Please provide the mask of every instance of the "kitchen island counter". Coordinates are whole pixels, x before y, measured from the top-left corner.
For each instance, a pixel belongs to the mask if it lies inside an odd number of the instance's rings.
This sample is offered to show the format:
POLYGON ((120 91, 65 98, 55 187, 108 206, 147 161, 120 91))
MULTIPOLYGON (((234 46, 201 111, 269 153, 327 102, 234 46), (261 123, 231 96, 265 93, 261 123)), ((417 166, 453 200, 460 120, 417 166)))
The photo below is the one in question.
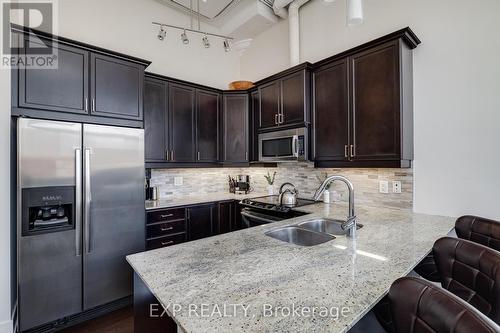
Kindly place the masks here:
POLYGON ((279 332, 294 331, 345 332, 367 313, 385 294, 393 281, 408 274, 422 258, 428 254, 435 240, 448 234, 454 225, 455 218, 417 214, 403 210, 356 206, 357 220, 365 226, 357 232, 355 239, 339 236, 331 241, 311 247, 303 247, 280 241, 265 235, 265 231, 319 217, 334 218, 345 218, 347 209, 345 204, 327 204, 319 203, 298 209, 311 214, 300 217, 152 251, 132 255, 127 257, 136 274, 166 310, 167 314, 186 332, 279 332))

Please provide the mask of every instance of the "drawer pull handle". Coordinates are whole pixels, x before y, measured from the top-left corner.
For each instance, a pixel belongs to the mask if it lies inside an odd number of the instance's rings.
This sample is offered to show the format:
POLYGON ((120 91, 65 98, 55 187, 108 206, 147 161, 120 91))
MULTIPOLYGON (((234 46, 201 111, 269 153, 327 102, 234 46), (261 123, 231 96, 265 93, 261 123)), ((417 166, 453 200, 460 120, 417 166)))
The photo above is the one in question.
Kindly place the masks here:
POLYGON ((169 245, 174 243, 174 241, 170 241, 166 242, 161 242, 161 246, 162 244, 164 246, 169 245))
POLYGON ((165 228, 161 228, 161 231, 168 231, 173 229, 173 227, 169 227, 165 228))
POLYGON ((161 215, 161 218, 166 218, 171 217, 175 214, 165 214, 161 215))

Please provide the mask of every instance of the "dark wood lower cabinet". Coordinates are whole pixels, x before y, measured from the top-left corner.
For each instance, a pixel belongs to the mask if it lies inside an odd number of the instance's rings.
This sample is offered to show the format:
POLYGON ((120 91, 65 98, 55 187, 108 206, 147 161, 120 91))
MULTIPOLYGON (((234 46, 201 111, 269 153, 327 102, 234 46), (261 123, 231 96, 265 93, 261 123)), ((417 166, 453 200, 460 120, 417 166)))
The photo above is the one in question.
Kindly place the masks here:
POLYGON ((213 226, 215 209, 215 205, 210 204, 208 205, 196 206, 187 208, 188 222, 188 241, 196 240, 212 236, 213 234, 213 226))
POLYGON ((177 333, 177 325, 174 320, 167 315, 163 313, 163 309, 160 303, 138 275, 134 272, 134 332, 141 333, 141 332, 156 333, 177 333))
POLYGON ((241 216, 241 207, 236 199, 204 204, 148 211, 146 215, 146 249, 150 250, 174 245, 242 229, 244 228, 241 216))
POLYGON ((232 231, 232 223, 235 216, 235 212, 234 208, 235 204, 234 201, 229 201, 225 202, 220 202, 218 205, 218 221, 216 230, 218 234, 223 234, 232 231))

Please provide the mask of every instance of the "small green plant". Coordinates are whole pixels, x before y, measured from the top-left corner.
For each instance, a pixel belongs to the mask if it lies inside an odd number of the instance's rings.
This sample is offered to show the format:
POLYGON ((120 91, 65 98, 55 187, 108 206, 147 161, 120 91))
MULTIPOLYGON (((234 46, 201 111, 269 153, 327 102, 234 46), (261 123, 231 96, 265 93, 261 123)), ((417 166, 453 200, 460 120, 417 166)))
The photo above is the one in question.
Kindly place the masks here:
POLYGON ((275 179, 277 172, 274 172, 273 176, 272 177, 268 171, 266 176, 265 174, 264 176, 266 179, 269 185, 273 185, 275 181, 275 179))

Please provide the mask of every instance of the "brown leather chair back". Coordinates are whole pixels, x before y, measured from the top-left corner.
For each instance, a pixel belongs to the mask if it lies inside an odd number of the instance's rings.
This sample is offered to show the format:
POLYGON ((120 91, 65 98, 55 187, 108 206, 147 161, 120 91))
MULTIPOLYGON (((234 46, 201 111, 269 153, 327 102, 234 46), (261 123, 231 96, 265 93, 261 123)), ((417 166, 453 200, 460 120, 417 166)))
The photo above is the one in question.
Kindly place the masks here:
POLYGON ((445 237, 438 240, 434 243, 433 250, 435 260, 441 279, 442 287, 464 300, 490 318, 498 324, 500 324, 500 253, 488 247, 466 240, 448 237, 445 237))
POLYGON ((500 222, 493 220, 469 215, 467 216, 463 216, 457 219, 455 226, 456 232, 458 237, 464 239, 472 241, 500 251, 500 222))
POLYGON ((500 328, 493 322, 476 310, 455 296, 443 289, 438 287, 423 279, 410 277, 405 277, 395 281, 390 288, 388 296, 396 332, 401 333, 448 333, 452 332, 461 333, 487 333, 500 332, 500 328))

